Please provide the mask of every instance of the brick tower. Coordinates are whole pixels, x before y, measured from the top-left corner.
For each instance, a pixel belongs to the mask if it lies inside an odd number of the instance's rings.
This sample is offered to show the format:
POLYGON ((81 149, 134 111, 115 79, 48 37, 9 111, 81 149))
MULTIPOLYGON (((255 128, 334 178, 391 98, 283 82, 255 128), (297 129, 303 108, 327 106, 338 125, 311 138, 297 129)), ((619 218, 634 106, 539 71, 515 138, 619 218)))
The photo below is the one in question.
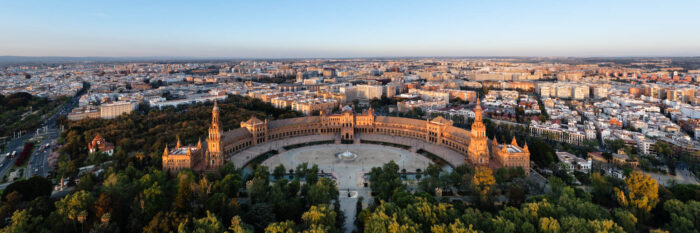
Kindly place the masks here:
POLYGON ((221 145, 221 139, 223 132, 220 126, 219 117, 219 108, 217 103, 215 100, 214 105, 212 112, 212 121, 211 125, 209 129, 209 135, 207 139, 207 151, 205 160, 206 164, 206 170, 215 170, 222 166, 224 162, 221 145))
POLYGON ((471 127, 470 141, 468 147, 468 157, 472 164, 482 166, 487 166, 489 163, 489 152, 487 142, 487 138, 485 132, 485 126, 482 119, 482 111, 479 99, 477 99, 475 110, 474 108, 475 116, 474 121, 471 127))

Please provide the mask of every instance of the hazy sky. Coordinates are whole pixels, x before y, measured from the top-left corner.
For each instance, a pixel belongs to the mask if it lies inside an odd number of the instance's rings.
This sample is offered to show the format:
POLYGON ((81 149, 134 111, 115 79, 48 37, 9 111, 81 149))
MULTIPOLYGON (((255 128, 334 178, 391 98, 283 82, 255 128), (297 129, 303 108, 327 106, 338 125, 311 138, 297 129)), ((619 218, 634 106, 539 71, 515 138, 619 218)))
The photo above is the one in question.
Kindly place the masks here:
POLYGON ((480 1, 389 1, 385 0, 363 1, 348 0, 300 1, 291 0, 221 1, 157 1, 153 0, 131 1, 110 1, 92 0, 84 1, 0 0, 0 55, 41 56, 149 56, 262 58, 267 57, 350 57, 377 56, 700 56, 700 0, 661 0, 651 1, 603 0, 572 1, 566 0, 545 1, 531 0, 507 1, 486 0, 480 1))

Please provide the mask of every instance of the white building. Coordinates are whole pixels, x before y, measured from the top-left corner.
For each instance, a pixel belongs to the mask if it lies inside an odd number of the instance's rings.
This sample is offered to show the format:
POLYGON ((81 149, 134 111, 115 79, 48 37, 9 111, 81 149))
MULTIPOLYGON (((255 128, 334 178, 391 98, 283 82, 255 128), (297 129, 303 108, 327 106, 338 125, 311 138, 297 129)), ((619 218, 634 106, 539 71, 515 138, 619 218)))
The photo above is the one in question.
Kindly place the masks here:
POLYGON ((591 169, 592 163, 592 159, 584 159, 574 156, 574 155, 567 152, 556 152, 556 154, 559 160, 565 167, 569 172, 578 171, 586 173, 589 173, 591 169))

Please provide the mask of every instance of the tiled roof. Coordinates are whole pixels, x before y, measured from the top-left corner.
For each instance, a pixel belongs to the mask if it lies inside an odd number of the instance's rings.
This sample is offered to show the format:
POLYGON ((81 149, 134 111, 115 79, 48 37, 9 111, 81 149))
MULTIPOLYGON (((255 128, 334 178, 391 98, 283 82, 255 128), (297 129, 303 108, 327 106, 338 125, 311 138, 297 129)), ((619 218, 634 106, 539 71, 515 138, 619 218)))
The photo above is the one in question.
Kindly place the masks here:
POLYGON ((242 136, 249 136, 250 134, 246 128, 236 128, 238 129, 231 130, 224 133, 222 142, 223 141, 225 142, 229 140, 233 140, 235 138, 242 136))
POLYGON ((284 119, 272 121, 268 123, 268 128, 271 129, 277 128, 290 125, 307 124, 319 123, 320 121, 320 117, 318 116, 310 116, 306 117, 301 117, 284 119))
POLYGON ((417 127, 426 127, 426 122, 422 120, 397 117, 383 116, 376 116, 375 118, 375 122, 379 122, 389 124, 404 124, 411 125, 417 127))

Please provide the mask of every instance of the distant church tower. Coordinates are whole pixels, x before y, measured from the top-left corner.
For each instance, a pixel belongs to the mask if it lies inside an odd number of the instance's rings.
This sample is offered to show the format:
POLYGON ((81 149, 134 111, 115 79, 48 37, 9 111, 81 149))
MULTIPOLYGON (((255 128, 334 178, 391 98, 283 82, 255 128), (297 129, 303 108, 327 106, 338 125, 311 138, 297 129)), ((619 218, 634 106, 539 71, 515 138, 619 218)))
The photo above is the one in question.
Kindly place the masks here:
POLYGON ((206 164, 206 170, 215 170, 222 166, 224 161, 222 156, 221 139, 223 132, 220 126, 219 117, 219 108, 217 103, 215 100, 214 105, 212 112, 212 121, 211 125, 209 129, 209 135, 207 141, 208 146, 205 160, 206 164))
POLYGON ((471 163, 475 165, 488 166, 489 162, 489 152, 487 143, 487 139, 485 131, 486 130, 482 120, 482 111, 478 97, 477 101, 475 109, 474 108, 475 116, 474 121, 471 127, 471 131, 470 140, 468 147, 468 156, 471 163))

